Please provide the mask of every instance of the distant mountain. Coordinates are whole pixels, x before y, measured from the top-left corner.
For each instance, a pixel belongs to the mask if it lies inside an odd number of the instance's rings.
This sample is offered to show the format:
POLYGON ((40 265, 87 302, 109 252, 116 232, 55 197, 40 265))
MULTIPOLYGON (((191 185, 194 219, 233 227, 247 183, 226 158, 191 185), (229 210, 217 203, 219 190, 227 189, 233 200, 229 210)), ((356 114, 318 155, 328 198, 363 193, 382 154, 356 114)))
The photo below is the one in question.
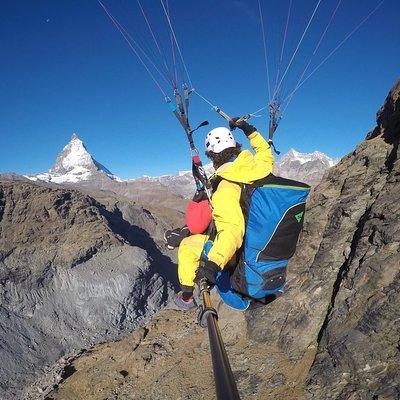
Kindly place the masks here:
MULTIPOLYGON (((157 177, 144 176, 132 181, 136 182, 149 183, 154 183, 156 182, 164 186, 169 190, 174 193, 185 198, 190 198, 194 194, 195 190, 195 186, 191 170, 177 172, 179 173, 175 175, 165 175, 157 177)), ((209 177, 214 171, 214 169, 211 163, 204 165, 205 171, 209 177)))
POLYGON ((94 159, 94 157, 89 153, 81 139, 74 133, 69 142, 58 155, 54 165, 48 172, 35 175, 28 175, 24 177, 8 173, 0 176, 9 180, 21 180, 28 179, 39 183, 43 182, 51 186, 55 184, 65 187, 78 189, 98 198, 104 195, 118 196, 119 198, 132 200, 145 207, 157 212, 162 215, 167 219, 173 216, 168 210, 177 210, 182 212, 186 206, 186 201, 176 192, 159 183, 156 179, 147 182, 139 180, 123 180, 119 178, 103 165, 94 159))
POLYGON ((92 180, 101 175, 115 181, 122 181, 101 164, 94 159, 87 150, 85 146, 75 133, 73 133, 69 142, 58 155, 55 163, 48 173, 43 173, 31 176, 25 176, 29 179, 34 181, 38 180, 56 183, 76 183, 82 181, 92 180))
MULTIPOLYGON (((277 175, 292 179, 303 181, 315 187, 322 179, 325 172, 339 161, 338 159, 333 159, 321 152, 317 151, 310 153, 301 153, 291 148, 279 161, 276 162, 274 172, 277 175)), ((193 181, 192 173, 189 169, 188 171, 182 171, 175 175, 165 175, 157 177, 144 176, 132 181, 146 183, 156 182, 166 187, 172 192, 186 198, 192 197, 195 189, 193 181)), ((208 175, 212 174, 214 170, 211 163, 204 165, 204 167, 208 175)))
POLYGON ((298 180, 308 183, 312 186, 316 186, 321 181, 324 174, 331 167, 338 163, 339 159, 332 159, 325 154, 319 151, 315 151, 312 153, 301 153, 291 148, 276 164, 275 169, 275 174, 286 178, 298 180))

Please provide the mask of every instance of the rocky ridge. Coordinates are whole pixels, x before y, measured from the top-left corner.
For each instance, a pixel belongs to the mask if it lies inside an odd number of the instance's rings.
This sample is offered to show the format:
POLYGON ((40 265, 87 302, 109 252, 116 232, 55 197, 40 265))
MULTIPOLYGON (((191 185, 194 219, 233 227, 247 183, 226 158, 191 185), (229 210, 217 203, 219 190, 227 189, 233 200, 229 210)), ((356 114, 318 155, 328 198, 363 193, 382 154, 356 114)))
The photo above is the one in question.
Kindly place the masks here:
POLYGON ((329 171, 309 201, 307 219, 296 257, 291 261, 288 294, 270 307, 248 315, 248 332, 252 338, 266 345, 275 341, 268 338, 276 338, 280 349, 296 366, 310 350, 317 352, 305 383, 305 397, 312 399, 371 399, 398 398, 400 356, 398 345, 399 313, 400 295, 396 290, 400 277, 400 229, 398 217, 400 210, 396 199, 400 184, 400 160, 398 147, 400 136, 400 81, 391 91, 377 117, 377 126, 355 150, 329 171), (260 327, 269 320, 267 329, 260 327))
MULTIPOLYGON (((400 286, 400 230, 398 194, 400 187, 400 80, 392 89, 377 117, 377 126, 357 148, 329 171, 308 202, 304 231, 300 239, 297 254, 290 262, 286 294, 268 306, 241 314, 220 307, 220 324, 242 398, 284 399, 308 399, 391 400, 400 398, 400 286)), ((129 340, 92 348, 91 353, 72 362, 75 373, 48 395, 53 399, 130 399, 209 398, 213 396, 213 385, 206 333, 194 323, 195 313, 180 314, 173 311, 165 311, 129 340)), ((36 393, 40 387, 39 381, 32 390, 36 393)))
POLYGON ((2 180, 0 186, 0 326, 2 333, 0 340, 0 399, 20 398, 24 385, 36 378, 61 357, 75 353, 96 343, 111 340, 125 335, 134 328, 143 324, 166 303, 176 284, 175 266, 170 258, 163 254, 163 231, 171 226, 161 218, 145 209, 125 200, 109 198, 99 202, 92 197, 77 191, 24 182, 17 182, 2 180))

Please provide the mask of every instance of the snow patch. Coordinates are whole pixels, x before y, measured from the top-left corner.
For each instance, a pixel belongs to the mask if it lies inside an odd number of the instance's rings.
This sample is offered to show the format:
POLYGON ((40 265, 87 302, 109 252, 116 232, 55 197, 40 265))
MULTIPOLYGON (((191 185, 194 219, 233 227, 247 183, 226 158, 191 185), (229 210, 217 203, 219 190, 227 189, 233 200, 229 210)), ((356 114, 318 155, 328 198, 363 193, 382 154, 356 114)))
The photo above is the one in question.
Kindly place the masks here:
POLYGON ((62 165, 66 170, 73 169, 76 167, 89 166, 93 163, 92 158, 85 148, 82 141, 78 138, 74 138, 64 147, 63 151, 68 152, 62 160, 62 165))

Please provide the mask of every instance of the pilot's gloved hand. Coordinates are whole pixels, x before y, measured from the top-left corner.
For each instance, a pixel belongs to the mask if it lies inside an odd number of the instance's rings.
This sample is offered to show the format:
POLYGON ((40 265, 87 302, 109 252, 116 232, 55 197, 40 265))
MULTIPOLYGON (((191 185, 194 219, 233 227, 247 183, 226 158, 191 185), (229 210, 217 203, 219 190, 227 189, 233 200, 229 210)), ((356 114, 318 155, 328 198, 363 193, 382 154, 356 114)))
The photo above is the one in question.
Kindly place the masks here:
POLYGON ((255 127, 249 124, 244 120, 243 121, 242 117, 234 117, 229 123, 229 125, 231 129, 235 129, 236 127, 242 130, 245 134, 247 136, 251 135, 251 134, 257 130, 255 127))
POLYGON ((213 262, 208 260, 205 264, 198 269, 195 280, 198 284, 204 279, 206 279, 209 284, 214 285, 216 280, 217 273, 221 270, 218 265, 213 262))

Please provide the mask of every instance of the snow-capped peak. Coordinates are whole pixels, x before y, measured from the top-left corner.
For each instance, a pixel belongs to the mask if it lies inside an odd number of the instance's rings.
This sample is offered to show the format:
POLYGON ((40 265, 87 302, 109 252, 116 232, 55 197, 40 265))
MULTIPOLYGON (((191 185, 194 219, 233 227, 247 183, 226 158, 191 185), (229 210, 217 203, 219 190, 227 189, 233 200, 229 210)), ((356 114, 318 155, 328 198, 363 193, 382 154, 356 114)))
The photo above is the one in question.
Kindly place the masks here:
POLYGON ((39 174, 34 176, 28 176, 29 179, 36 180, 42 180, 50 182, 61 183, 67 182, 74 183, 87 180, 94 176, 95 174, 102 173, 114 180, 120 181, 120 179, 114 175, 105 167, 94 159, 87 150, 82 140, 78 137, 76 133, 73 133, 69 142, 62 150, 57 157, 54 166, 50 169, 48 173, 39 174))
MULTIPOLYGON (((157 182, 166 187, 174 193, 184 197, 189 198, 194 194, 195 188, 195 184, 193 179, 192 170, 182 170, 184 171, 179 171, 174 175, 165 175, 152 177, 147 175, 143 175, 142 177, 132 180, 135 181, 157 182)), ((203 166, 206 173, 209 176, 215 171, 211 162, 203 166)))
POLYGON ((275 165, 275 174, 291 179, 300 180, 314 186, 320 182, 326 170, 335 165, 339 160, 328 157, 327 155, 319 151, 315 151, 311 153, 303 153, 299 152, 294 149, 290 149, 275 165))
POLYGON ((83 143, 74 132, 71 137, 70 142, 66 145, 58 156, 55 165, 50 169, 49 174, 64 174, 70 172, 77 167, 92 169, 94 165, 94 161, 92 157, 88 152, 83 143))
POLYGON ((294 149, 291 149, 281 158, 280 163, 281 165, 290 162, 299 162, 300 164, 304 164, 308 162, 318 161, 330 167, 336 164, 338 160, 330 158, 325 154, 319 151, 315 151, 311 153, 303 153, 299 152, 294 149))

